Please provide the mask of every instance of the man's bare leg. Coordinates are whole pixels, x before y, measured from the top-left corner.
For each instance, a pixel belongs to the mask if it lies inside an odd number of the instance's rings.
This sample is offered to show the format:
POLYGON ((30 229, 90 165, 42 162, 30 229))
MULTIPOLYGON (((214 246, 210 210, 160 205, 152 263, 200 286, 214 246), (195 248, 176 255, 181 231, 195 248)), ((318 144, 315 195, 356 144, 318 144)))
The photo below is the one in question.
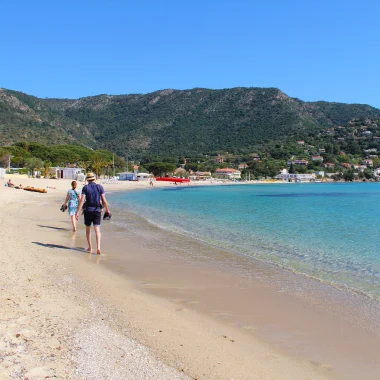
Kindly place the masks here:
POLYGON ((86 226, 86 236, 88 244, 88 247, 87 251, 91 253, 92 252, 91 235, 91 226, 86 226))
POLYGON ((94 228, 96 236, 97 250, 97 254, 100 255, 101 253, 100 245, 101 239, 100 226, 94 226, 94 228))

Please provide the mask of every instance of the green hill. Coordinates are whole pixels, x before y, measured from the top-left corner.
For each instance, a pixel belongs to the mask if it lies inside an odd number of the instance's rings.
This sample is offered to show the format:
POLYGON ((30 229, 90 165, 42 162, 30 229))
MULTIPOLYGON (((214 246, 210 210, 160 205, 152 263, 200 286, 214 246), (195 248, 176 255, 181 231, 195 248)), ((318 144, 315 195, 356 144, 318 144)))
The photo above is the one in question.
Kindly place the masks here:
POLYGON ((288 96, 276 88, 238 88, 218 90, 196 88, 189 90, 166 90, 145 94, 117 95, 102 95, 77 99, 42 99, 19 92, 4 89, 0 89, 0 123, 1 145, 8 145, 18 141, 36 141, 48 144, 78 144, 97 149, 108 149, 122 156, 129 154, 138 157, 146 153, 165 155, 185 155, 223 151, 246 153, 261 149, 268 141, 281 142, 291 136, 302 139, 310 135, 315 135, 327 128, 344 124, 354 118, 380 118, 380 110, 367 105, 320 102, 305 102, 288 96))

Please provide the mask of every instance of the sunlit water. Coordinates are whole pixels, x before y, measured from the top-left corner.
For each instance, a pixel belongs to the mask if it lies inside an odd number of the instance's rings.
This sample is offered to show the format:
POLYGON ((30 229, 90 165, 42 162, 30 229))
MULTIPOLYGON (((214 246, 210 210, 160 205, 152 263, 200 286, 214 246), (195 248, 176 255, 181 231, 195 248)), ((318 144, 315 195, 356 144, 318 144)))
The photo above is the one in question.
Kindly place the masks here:
POLYGON ((183 185, 166 189, 149 189, 142 191, 112 194, 113 205, 138 214, 159 227, 235 252, 237 259, 241 254, 290 269, 298 273, 310 276, 338 287, 361 293, 373 298, 380 299, 380 240, 379 232, 380 206, 380 183, 352 183, 348 184, 282 184, 194 187, 183 185))

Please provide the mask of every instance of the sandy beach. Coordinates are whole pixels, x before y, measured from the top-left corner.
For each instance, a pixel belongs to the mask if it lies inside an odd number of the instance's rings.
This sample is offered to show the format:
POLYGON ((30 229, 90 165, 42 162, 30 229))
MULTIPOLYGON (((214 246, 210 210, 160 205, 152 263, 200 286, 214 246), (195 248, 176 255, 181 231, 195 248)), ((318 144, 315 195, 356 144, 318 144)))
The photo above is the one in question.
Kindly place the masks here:
MULTIPOLYGON (((309 335, 321 346, 317 338, 329 342, 325 361, 316 361, 308 350, 302 355, 275 344, 255 331, 255 326, 247 329, 236 326, 227 318, 214 318, 209 310, 195 307, 202 294, 202 287, 208 284, 215 292, 223 290, 227 299, 231 302, 236 294, 234 288, 242 288, 242 284, 234 284, 235 277, 206 267, 202 269, 208 275, 203 277, 200 270, 188 271, 191 265, 180 258, 156 261, 155 256, 135 239, 121 231, 113 231, 113 241, 107 233, 111 227, 104 222, 103 244, 106 254, 101 256, 87 254, 84 228, 80 219, 77 234, 72 233, 68 215, 59 211, 72 181, 33 179, 20 176, 7 176, 17 185, 47 188, 47 194, 35 193, 4 187, 5 180, 0 180, 0 192, 3 202, 1 224, 1 271, 0 378, 33 379, 52 378, 75 379, 319 379, 348 378, 342 357, 333 357, 342 348, 338 342, 349 333, 353 339, 341 356, 351 358, 356 349, 367 355, 364 348, 377 350, 380 345, 378 336, 339 318, 338 314, 325 313, 320 307, 275 294, 259 285, 255 291, 263 307, 257 310, 257 303, 245 310, 236 304, 236 311, 243 318, 245 313, 257 314, 256 324, 273 314, 283 314, 283 333, 291 335, 296 327, 291 315, 303 313, 305 322, 299 331, 309 335), (117 243, 117 234, 123 237, 130 269, 112 270, 113 252, 122 248, 117 243), (177 299, 179 289, 188 290, 187 296, 177 299), (195 289, 195 283, 199 283, 198 295, 195 289)), ((130 190, 149 187, 148 182, 125 182, 116 184, 103 184, 106 192, 130 190)), ((361 378, 374 379, 379 365, 375 352, 373 357, 368 356, 368 370, 361 378)), ((273 316, 272 324, 277 325, 277 319, 273 316)), ((216 298, 216 294, 211 291, 209 297, 216 298)), ((156 182, 154 186, 169 186, 156 182)), ((352 378, 358 378, 353 369, 352 378)))

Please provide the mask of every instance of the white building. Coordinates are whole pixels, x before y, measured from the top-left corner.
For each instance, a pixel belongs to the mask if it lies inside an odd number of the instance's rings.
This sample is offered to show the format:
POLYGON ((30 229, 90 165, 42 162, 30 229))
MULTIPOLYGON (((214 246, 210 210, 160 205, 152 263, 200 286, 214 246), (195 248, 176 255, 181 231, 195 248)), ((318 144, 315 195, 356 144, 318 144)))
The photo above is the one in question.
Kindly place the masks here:
POLYGON ((151 178, 155 177, 154 176, 148 173, 138 173, 136 176, 138 181, 144 180, 147 181, 151 178))
POLYGON ((7 169, 1 168, 0 169, 0 179, 4 179, 5 178, 6 170, 7 169))
POLYGON ((79 180, 83 177, 79 175, 86 173, 84 172, 86 171, 82 168, 78 168, 60 167, 54 167, 50 169, 50 172, 58 178, 68 179, 75 180, 79 180))
POLYGON ((298 174, 290 173, 285 169, 284 169, 280 172, 281 173, 274 178, 279 179, 280 179, 287 182, 314 182, 316 177, 315 173, 298 174))

